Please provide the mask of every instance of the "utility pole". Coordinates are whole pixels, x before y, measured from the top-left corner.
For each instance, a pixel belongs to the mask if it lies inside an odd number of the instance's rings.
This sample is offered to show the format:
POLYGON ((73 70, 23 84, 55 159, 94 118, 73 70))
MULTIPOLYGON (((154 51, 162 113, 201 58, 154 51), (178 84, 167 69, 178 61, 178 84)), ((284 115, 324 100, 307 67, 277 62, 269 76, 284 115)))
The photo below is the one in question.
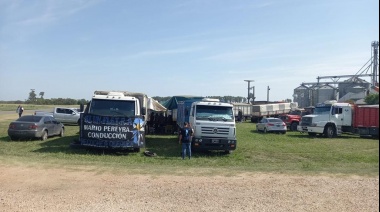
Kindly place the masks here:
POLYGON ((269 94, 270 88, 271 87, 267 86, 267 103, 269 103, 269 94))
MULTIPOLYGON (((254 86, 252 87, 250 87, 250 82, 254 82, 254 80, 245 80, 243 81, 248 82, 248 92, 247 99, 247 103, 250 103, 249 99, 250 101, 250 91, 253 87, 254 90, 254 86)), ((253 93, 253 99, 254 97, 254 91, 253 93)))
POLYGON ((373 63, 372 72, 372 86, 378 86, 378 59, 377 61, 378 54, 379 42, 377 41, 373 41, 371 45, 373 49, 373 54, 372 61, 373 59, 372 65, 373 63))

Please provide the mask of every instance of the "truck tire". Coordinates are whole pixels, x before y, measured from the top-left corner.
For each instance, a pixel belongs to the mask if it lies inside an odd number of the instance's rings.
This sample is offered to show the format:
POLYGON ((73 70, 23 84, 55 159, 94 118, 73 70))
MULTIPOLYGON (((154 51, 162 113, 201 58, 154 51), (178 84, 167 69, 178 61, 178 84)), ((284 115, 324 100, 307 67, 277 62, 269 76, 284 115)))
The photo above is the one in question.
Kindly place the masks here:
POLYGON ((292 122, 290 126, 290 130, 293 131, 297 131, 297 129, 298 123, 296 122, 292 122))
POLYGON ((326 127, 324 132, 324 136, 327 138, 331 138, 335 137, 336 133, 335 134, 335 130, 333 126, 330 125, 326 127))

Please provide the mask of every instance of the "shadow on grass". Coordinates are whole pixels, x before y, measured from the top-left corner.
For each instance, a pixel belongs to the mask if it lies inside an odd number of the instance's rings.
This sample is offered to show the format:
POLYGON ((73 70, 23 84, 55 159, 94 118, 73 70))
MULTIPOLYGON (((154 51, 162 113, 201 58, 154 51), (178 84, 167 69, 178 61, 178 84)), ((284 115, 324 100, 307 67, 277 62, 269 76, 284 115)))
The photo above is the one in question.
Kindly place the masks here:
MULTIPOLYGON (((181 146, 178 142, 178 138, 174 137, 174 138, 163 137, 157 136, 153 138, 147 138, 146 145, 146 150, 156 153, 158 157, 159 156, 163 158, 176 157, 178 158, 181 157, 181 146)), ((194 150, 193 148, 192 153, 192 157, 219 157, 225 155, 229 155, 223 151, 206 151, 194 150)))
MULTIPOLYGON (((129 149, 123 150, 104 149, 96 148, 90 148, 78 146, 72 146, 70 144, 79 137, 74 135, 75 136, 58 137, 54 137, 50 138, 46 141, 40 144, 41 148, 32 151, 38 153, 54 153, 75 154, 86 155, 90 154, 97 155, 109 155, 120 156, 132 154, 143 154, 145 150, 156 153, 159 158, 177 158, 181 157, 181 146, 178 142, 176 137, 161 136, 149 137, 146 138, 146 144, 145 148, 141 148, 141 152, 135 152, 129 149)), ((220 151, 192 151, 192 157, 218 157, 229 154, 220 151)))
POLYGON ((86 155, 90 154, 97 155, 105 155, 103 154, 112 155, 129 155, 127 154, 134 152, 130 150, 126 150, 120 151, 121 150, 104 149, 92 148, 76 147, 72 147, 71 144, 74 140, 78 139, 78 136, 66 136, 68 137, 56 138, 57 137, 49 138, 47 141, 40 144, 41 148, 34 151, 32 152, 43 153, 54 153, 75 154, 79 154, 86 155))

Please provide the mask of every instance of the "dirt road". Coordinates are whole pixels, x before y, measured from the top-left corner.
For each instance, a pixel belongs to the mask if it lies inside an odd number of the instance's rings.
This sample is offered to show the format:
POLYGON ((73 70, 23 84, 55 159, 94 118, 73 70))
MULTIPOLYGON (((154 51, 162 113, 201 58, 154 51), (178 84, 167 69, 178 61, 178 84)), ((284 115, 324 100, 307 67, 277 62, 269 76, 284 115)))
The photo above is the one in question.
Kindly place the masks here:
POLYGON ((195 176, 158 176, 148 175, 116 174, 108 171, 98 172, 90 169, 84 170, 62 168, 58 169, 4 165, 0 165, 0 211, 140 211, 251 211, 355 211, 379 211, 379 177, 373 178, 350 176, 289 176, 289 175, 250 173, 227 177, 223 176, 195 176))

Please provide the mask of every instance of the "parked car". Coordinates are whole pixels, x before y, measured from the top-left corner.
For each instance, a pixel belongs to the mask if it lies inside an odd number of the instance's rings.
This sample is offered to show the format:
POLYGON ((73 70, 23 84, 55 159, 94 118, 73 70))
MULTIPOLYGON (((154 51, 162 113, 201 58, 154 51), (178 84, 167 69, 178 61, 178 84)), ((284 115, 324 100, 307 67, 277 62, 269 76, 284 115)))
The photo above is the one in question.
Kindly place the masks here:
POLYGON ((57 121, 54 117, 48 116, 25 115, 10 123, 8 130, 8 134, 11 140, 17 140, 21 138, 26 139, 40 138, 42 140, 46 140, 48 137, 58 135, 61 137, 64 135, 64 126, 61 122, 57 121))
POLYGON ((36 111, 35 110, 34 115, 38 115, 49 116, 53 117, 58 121, 67 124, 78 124, 79 126, 80 120, 80 114, 79 109, 75 108, 55 107, 57 108, 54 108, 53 112, 40 111, 36 111))
POLYGON ((287 127, 285 123, 279 118, 263 118, 260 122, 256 124, 256 129, 257 131, 261 131, 265 133, 270 132, 278 132, 284 134, 286 133, 287 129, 287 127))

